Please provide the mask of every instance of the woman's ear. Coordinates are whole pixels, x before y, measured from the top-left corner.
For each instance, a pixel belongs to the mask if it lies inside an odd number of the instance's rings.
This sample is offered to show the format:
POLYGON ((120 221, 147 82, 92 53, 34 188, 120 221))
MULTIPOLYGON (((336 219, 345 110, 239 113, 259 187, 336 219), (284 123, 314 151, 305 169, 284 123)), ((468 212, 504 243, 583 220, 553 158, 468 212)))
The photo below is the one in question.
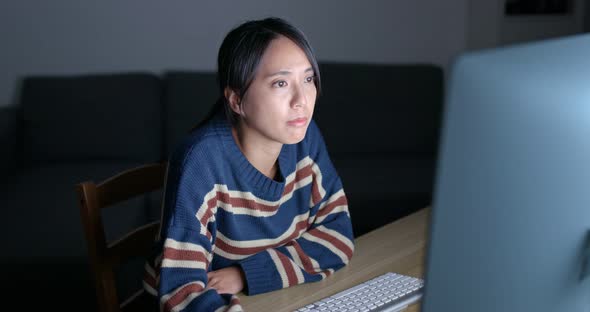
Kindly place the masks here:
POLYGON ((232 89, 228 87, 226 87, 224 91, 224 95, 229 104, 230 108, 237 114, 241 116, 243 115, 243 113, 241 103, 241 99, 237 92, 232 89))

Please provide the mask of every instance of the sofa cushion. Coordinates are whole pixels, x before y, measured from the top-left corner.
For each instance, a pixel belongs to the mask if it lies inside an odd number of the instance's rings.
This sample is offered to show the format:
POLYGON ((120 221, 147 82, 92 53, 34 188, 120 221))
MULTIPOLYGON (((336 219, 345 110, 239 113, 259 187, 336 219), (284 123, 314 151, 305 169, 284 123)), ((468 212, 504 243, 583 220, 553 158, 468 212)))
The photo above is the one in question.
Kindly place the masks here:
POLYGON ((161 87, 159 77, 146 73, 119 73, 117 74, 99 74, 93 75, 28 77, 24 79, 22 88, 23 134, 22 138, 25 161, 32 162, 107 160, 155 161, 160 159, 162 146, 161 87))
POLYGON ((322 93, 317 101, 315 117, 327 143, 330 153, 337 154, 382 153, 409 154, 434 154, 437 148, 442 107, 443 81, 443 73, 440 67, 429 65, 385 65, 322 63, 320 67, 322 82, 322 93))
POLYGON ((348 199, 354 234, 358 236, 391 222, 427 206, 430 204, 434 184, 435 168, 435 160, 431 157, 423 157, 405 158, 398 155, 380 154, 376 154, 361 158, 331 158, 342 180, 343 186, 348 199))
POLYGON ((205 118, 213 106, 217 99, 219 94, 215 76, 213 72, 204 72, 179 71, 175 72, 170 72, 165 75, 164 82, 165 137, 166 141, 165 155, 169 155, 180 141, 185 137, 192 128, 205 118))
MULTIPOLYGON (((0 194, 0 205, 3 209, 3 216, 0 226, 0 236, 4 241, 2 245, 8 258, 22 259, 47 258, 86 258, 87 252, 75 187, 75 184, 90 180, 98 182, 114 174, 141 164, 137 163, 89 163, 85 164, 60 164, 49 166, 38 166, 30 167, 16 176, 14 181, 2 187, 0 194)), ((142 224, 150 218, 147 209, 147 198, 138 197, 120 205, 103 210, 107 239, 112 239, 135 226, 142 224), (130 208, 121 213, 123 206, 130 208)))
POLYGON ((19 158, 17 146, 17 136, 18 130, 17 109, 14 107, 0 107, 0 146, 2 146, 2 152, 0 152, 0 182, 6 178, 13 175, 16 169, 16 163, 19 158))
MULTIPOLYGON (((64 306, 54 299, 66 294, 80 302, 85 302, 89 311, 93 311, 95 293, 89 268, 87 247, 82 225, 75 187, 77 183, 91 180, 97 183, 121 171, 140 165, 140 163, 102 163, 62 164, 29 167, 18 175, 10 184, 4 185, 0 191, 0 205, 3 209, 3 216, 0 223, 0 235, 4 252, 0 265, 11 268, 5 277, 14 282, 9 289, 10 299, 28 299, 22 290, 33 285, 42 291, 36 298, 50 299, 26 305, 33 310, 55 306, 64 306)), ((102 214, 107 241, 111 241, 133 228, 158 218, 148 210, 150 205, 159 206, 161 192, 154 192, 146 196, 140 196, 120 204, 102 210, 102 214)), ((141 286, 143 263, 144 259, 137 259, 134 266, 127 265, 120 268, 117 277, 120 294, 130 295, 135 286, 141 286)))

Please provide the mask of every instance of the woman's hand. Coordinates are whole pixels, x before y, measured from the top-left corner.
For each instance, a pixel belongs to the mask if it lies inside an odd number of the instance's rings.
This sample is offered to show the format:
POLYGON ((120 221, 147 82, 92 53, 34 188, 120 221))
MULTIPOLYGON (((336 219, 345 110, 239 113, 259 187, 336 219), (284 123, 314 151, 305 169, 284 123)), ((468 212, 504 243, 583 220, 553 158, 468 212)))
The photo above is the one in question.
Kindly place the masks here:
POLYGON ((208 278, 208 287, 216 289, 219 294, 236 294, 240 292, 244 287, 245 281, 245 277, 240 267, 234 266, 229 267, 214 271, 212 271, 207 274, 208 278))

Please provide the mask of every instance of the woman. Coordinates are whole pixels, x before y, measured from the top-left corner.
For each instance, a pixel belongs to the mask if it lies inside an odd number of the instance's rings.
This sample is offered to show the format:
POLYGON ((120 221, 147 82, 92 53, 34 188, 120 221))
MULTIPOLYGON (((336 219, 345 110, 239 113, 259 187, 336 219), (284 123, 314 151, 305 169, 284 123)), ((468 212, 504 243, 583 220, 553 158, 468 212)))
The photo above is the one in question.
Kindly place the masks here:
POLYGON ((220 48, 218 56, 218 81, 222 94, 211 116, 195 129, 174 152, 170 160, 158 253, 147 267, 146 290, 157 296, 163 311, 194 311, 241 310, 236 294, 241 291, 251 296, 307 282, 319 281, 347 264, 353 253, 353 236, 347 202, 340 179, 329 158, 323 139, 312 117, 320 83, 318 65, 308 42, 302 33, 282 19, 269 18, 245 23, 228 33, 220 48))

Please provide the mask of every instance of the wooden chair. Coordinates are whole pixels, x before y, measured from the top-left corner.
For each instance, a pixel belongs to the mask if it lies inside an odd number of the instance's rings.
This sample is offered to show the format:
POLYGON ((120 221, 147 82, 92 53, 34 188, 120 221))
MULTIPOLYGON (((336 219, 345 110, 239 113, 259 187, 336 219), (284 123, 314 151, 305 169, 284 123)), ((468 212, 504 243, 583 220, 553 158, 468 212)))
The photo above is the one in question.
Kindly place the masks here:
POLYGON ((155 307, 147 307, 147 299, 149 295, 143 293, 143 289, 139 290, 130 297, 123 300, 118 299, 115 277, 115 270, 127 261, 134 258, 147 256, 151 250, 155 238, 159 230, 159 221, 146 224, 129 232, 113 242, 106 242, 101 213, 101 209, 156 190, 163 188, 165 184, 167 163, 157 163, 138 167, 124 171, 98 184, 91 182, 84 182, 76 185, 82 222, 87 240, 90 268, 94 278, 99 311, 109 312, 124 311, 154 311, 155 307))

